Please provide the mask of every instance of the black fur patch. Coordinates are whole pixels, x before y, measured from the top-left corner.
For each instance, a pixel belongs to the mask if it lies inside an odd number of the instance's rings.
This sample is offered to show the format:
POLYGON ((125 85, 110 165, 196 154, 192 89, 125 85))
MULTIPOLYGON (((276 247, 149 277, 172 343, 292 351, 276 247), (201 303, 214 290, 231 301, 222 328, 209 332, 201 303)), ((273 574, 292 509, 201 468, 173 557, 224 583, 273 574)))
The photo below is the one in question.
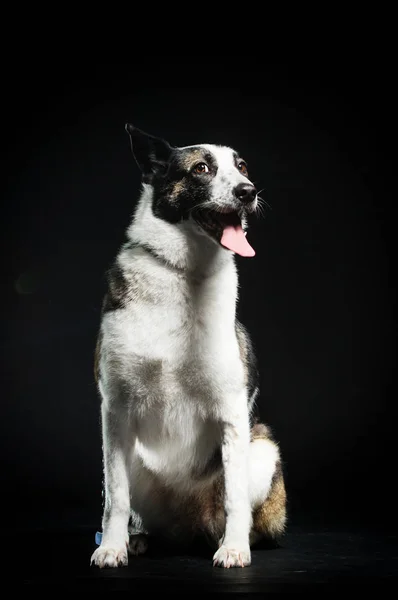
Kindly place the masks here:
POLYGON ((175 149, 171 156, 167 173, 153 177, 152 184, 154 189, 153 210, 154 215, 170 223, 177 223, 188 218, 193 208, 209 200, 209 185, 217 171, 217 165, 214 155, 199 147, 194 147, 187 149, 175 149), (210 167, 210 174, 195 175, 192 168, 197 162, 206 162, 210 167))
POLYGON ((255 389, 259 387, 259 372, 257 359, 250 336, 247 330, 240 321, 236 320, 236 324, 235 324, 238 341, 240 347, 241 355, 247 374, 247 378, 248 396, 251 397, 255 390, 255 389))
POLYGON ((102 309, 104 313, 124 308, 126 306, 126 302, 128 295, 128 285, 124 277, 122 269, 115 263, 108 271, 107 274, 108 289, 105 295, 102 309))

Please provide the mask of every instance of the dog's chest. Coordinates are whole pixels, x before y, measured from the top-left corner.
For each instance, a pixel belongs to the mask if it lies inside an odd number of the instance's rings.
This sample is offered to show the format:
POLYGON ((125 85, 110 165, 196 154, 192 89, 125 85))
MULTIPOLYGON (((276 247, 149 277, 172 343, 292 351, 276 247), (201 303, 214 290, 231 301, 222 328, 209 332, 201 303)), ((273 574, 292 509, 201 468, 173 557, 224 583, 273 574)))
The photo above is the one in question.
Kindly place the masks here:
POLYGON ((166 360, 176 366, 193 357, 199 359, 228 348, 235 337, 234 329, 236 296, 236 275, 233 269, 229 268, 211 277, 187 277, 177 274, 169 275, 155 271, 146 275, 145 281, 141 281, 136 295, 137 300, 129 304, 119 317, 119 334, 130 351, 145 358, 166 360))
MULTIPOLYGON (((200 410, 211 404, 216 398, 239 385, 243 375, 235 329, 236 277, 234 269, 230 268, 212 277, 190 278, 176 276, 161 279, 162 274, 155 273, 139 302, 134 302, 118 315, 111 317, 108 325, 109 339, 127 377, 135 407, 144 412, 156 408, 157 414, 180 410, 181 403, 193 403, 200 410)), ((185 417, 190 420, 190 410, 185 417)))

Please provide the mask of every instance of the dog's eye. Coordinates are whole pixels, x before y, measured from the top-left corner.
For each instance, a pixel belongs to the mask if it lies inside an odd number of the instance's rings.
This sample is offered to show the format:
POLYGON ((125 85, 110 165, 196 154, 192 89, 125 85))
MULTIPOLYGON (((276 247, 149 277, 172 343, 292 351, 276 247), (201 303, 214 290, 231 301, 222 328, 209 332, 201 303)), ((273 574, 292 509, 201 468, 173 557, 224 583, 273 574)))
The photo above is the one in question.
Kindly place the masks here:
POLYGON ((246 163, 242 161, 241 160, 238 164, 238 168, 241 173, 246 176, 248 175, 248 171, 246 163))
POLYGON ((196 164, 194 168, 194 171, 199 174, 206 173, 210 172, 209 171, 209 168, 207 164, 203 162, 199 162, 201 163, 196 164))

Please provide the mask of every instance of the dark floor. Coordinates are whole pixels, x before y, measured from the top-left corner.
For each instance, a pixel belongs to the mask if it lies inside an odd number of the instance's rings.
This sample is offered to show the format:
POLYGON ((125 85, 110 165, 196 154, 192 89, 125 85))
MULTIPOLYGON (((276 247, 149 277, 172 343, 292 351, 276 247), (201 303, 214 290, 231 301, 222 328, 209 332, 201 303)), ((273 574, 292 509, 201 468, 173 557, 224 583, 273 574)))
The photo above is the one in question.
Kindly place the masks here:
POLYGON ((255 592, 279 591, 303 591, 321 589, 329 591, 353 585, 363 587, 375 586, 379 588, 397 583, 398 565, 398 545, 396 536, 371 532, 345 530, 333 527, 328 529, 302 527, 291 527, 280 548, 252 550, 252 566, 242 569, 228 569, 213 568, 211 560, 212 551, 204 553, 200 548, 190 552, 173 552, 158 547, 145 557, 131 558, 127 568, 101 570, 89 565, 91 554, 95 548, 95 531, 84 531, 59 534, 46 532, 31 534, 25 546, 20 538, 18 550, 12 539, 6 540, 7 553, 13 557, 8 570, 17 569, 17 577, 13 577, 13 588, 45 590, 91 590, 95 591, 153 589, 187 592, 206 591, 248 594, 255 592))

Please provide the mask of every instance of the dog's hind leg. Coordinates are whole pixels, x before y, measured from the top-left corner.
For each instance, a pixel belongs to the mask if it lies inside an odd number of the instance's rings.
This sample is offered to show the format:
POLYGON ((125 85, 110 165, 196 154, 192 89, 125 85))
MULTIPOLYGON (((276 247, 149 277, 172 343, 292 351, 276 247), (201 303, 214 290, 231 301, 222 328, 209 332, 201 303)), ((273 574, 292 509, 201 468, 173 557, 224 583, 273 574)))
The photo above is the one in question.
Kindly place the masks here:
POLYGON ((125 418, 108 409, 105 402, 102 402, 102 426, 104 461, 105 499, 102 527, 103 531, 101 545, 96 549, 91 558, 91 562, 100 567, 115 567, 127 565, 128 560, 127 553, 127 548, 129 540, 128 531, 128 525, 130 514, 129 479, 127 465, 127 458, 131 452, 132 436, 125 418))
POLYGON ((141 519, 137 513, 133 510, 131 510, 131 520, 132 522, 128 529, 129 533, 129 537, 128 550, 129 554, 136 556, 143 554, 147 551, 148 547, 148 537, 147 533, 143 528, 141 519))
POLYGON ((128 552, 133 555, 136 556, 143 554, 147 551, 148 547, 148 536, 145 534, 139 533, 130 535, 130 538, 128 546, 128 552))
POLYGON ((250 535, 250 544, 252 545, 264 538, 276 541, 284 533, 286 521, 286 493, 279 449, 266 426, 262 424, 257 424, 252 428, 251 435, 249 466, 249 488, 253 519, 250 535))

